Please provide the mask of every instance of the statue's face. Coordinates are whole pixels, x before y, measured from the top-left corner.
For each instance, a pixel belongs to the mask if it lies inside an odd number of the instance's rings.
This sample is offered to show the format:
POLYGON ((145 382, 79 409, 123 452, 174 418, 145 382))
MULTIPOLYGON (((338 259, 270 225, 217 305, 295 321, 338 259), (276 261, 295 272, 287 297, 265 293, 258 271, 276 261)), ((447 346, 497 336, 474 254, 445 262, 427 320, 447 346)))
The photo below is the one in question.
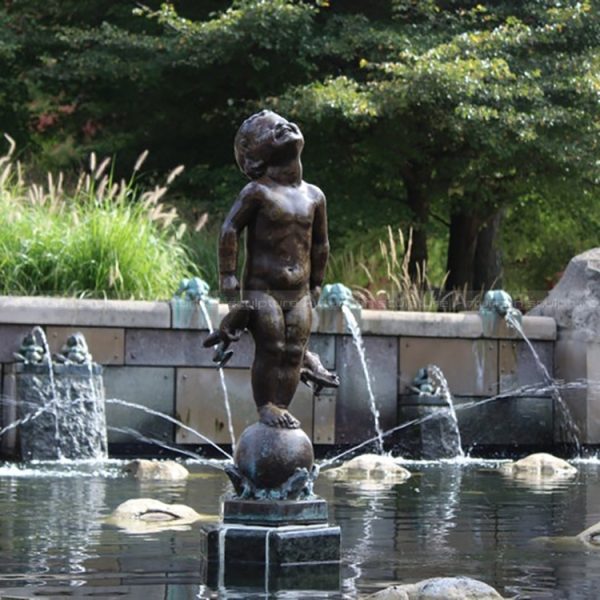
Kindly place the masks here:
POLYGON ((258 156, 268 164, 276 162, 279 157, 284 158, 290 158, 295 155, 299 155, 304 145, 304 139, 298 126, 273 112, 267 112, 262 116, 258 117, 255 122, 254 127, 253 154, 258 156))
POLYGON ((282 165, 299 158, 305 141, 297 125, 288 121, 272 111, 264 110, 248 118, 240 128, 235 138, 234 149, 237 163, 241 170, 251 179, 257 179, 264 174, 268 166, 282 165))

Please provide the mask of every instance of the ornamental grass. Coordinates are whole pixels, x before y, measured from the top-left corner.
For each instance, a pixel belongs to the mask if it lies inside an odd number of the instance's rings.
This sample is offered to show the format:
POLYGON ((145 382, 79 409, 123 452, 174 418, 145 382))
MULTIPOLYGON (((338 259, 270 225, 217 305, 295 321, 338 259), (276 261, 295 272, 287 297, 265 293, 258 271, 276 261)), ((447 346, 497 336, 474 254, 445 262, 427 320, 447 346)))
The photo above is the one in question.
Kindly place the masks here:
POLYGON ((45 183, 28 182, 21 165, 13 160, 14 144, 9 138, 10 150, 0 161, 0 293, 6 295, 46 295, 88 298, 139 299, 166 299, 172 296, 182 278, 198 273, 182 240, 185 230, 174 208, 167 209, 162 201, 169 185, 183 168, 179 167, 168 176, 165 184, 143 192, 136 183, 136 178, 147 152, 139 157, 130 180, 114 181, 111 160, 97 161, 95 155, 90 156, 89 169, 82 172, 74 186, 65 186, 62 175, 48 174, 45 183))

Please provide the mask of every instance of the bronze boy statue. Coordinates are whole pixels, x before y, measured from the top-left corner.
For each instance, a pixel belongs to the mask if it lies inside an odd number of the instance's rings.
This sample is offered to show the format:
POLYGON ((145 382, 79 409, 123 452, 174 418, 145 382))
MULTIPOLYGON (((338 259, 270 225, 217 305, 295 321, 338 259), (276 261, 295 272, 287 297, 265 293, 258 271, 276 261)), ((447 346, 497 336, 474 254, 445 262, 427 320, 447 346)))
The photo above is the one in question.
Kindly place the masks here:
POLYGON ((270 111, 263 110, 244 121, 236 136, 234 146, 237 165, 252 180, 242 190, 223 224, 219 244, 220 291, 229 299, 234 299, 241 287, 236 277, 239 239, 243 229, 247 230, 246 259, 243 281, 242 303, 235 306, 223 320, 218 330, 206 339, 204 346, 221 345, 216 357, 223 363, 231 355, 225 351, 230 342, 239 339, 239 332, 247 328, 254 338, 256 348, 252 371, 253 394, 262 423, 275 427, 298 428, 300 422, 287 411, 300 379, 317 387, 339 385, 337 377, 323 368, 317 355, 306 351, 312 317, 311 306, 319 297, 329 251, 325 197, 319 188, 303 181, 300 157, 304 144, 304 139, 297 125, 270 111))

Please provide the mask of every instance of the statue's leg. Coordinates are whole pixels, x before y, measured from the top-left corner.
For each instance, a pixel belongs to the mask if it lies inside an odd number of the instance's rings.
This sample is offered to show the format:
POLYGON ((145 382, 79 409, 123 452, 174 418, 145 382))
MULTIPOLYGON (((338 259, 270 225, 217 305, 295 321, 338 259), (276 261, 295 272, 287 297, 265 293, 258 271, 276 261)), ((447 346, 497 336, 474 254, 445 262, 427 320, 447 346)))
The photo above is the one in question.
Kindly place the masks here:
POLYGON ((280 406, 287 408, 291 402, 298 386, 305 353, 310 333, 312 318, 312 309, 310 296, 306 295, 284 312, 285 326, 285 344, 280 388, 279 401, 280 406))
POLYGON ((283 369, 283 360, 285 345, 285 323, 282 309, 275 299, 267 293, 258 291, 247 292, 247 297, 253 308, 249 319, 248 328, 255 340, 255 355, 252 367, 252 386, 254 399, 260 416, 260 421, 268 425, 276 427, 291 427, 298 426, 293 424, 286 410, 279 407, 281 380, 283 369))

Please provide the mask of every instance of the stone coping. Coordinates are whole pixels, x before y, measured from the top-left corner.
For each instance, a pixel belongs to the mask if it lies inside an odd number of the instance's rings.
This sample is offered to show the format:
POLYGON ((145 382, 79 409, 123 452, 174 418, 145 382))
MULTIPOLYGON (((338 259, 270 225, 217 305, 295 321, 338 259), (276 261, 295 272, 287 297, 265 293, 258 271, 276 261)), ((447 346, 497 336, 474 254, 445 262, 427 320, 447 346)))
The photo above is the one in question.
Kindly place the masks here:
MULTIPOLYGON (((172 325, 171 305, 166 301, 140 301, 58 298, 52 297, 0 296, 0 323, 9 324, 86 326, 169 329, 172 325)), ((381 311, 364 309, 360 314, 361 331, 366 335, 459 338, 484 338, 481 319, 477 313, 436 313, 397 311, 381 311)), ((556 340, 558 327, 552 317, 524 316, 523 327, 528 338, 539 340, 556 340)), ((324 319, 315 314, 313 320, 313 333, 338 334, 349 334, 342 319, 324 319)), ((501 321, 490 337, 496 339, 517 339, 519 334, 507 326, 501 321)), ((221 319, 228 311, 227 304, 219 304, 218 315, 221 319)))
POLYGON ((0 296, 0 323, 13 324, 82 326, 113 327, 169 328, 171 324, 171 312, 168 302, 160 302, 92 299, 83 300, 70 298, 19 296, 0 296))
MULTIPOLYGON (((361 329, 364 335, 389 335, 419 337, 480 338, 484 336, 481 318, 476 312, 450 313, 362 310, 361 329)), ((543 340, 555 340, 557 336, 556 324, 553 318, 545 317, 532 317, 524 316, 522 321, 524 332, 530 339, 543 340)), ((487 337, 502 339, 520 339, 519 333, 509 327, 501 320, 492 335, 487 337)))

